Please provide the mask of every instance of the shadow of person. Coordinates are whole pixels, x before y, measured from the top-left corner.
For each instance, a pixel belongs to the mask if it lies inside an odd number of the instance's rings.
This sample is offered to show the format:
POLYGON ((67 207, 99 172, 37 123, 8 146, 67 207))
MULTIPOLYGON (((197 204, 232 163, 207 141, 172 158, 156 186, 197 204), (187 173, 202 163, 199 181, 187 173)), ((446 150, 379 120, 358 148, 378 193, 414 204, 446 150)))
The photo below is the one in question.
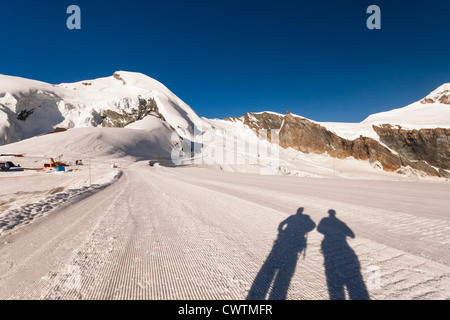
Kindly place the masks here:
POLYGON ((343 222, 337 218, 335 210, 328 210, 329 217, 323 218, 317 227, 317 231, 323 234, 324 238, 321 245, 321 248, 324 258, 325 271, 330 299, 333 300, 345 300, 345 293, 344 288, 347 288, 348 293, 350 300, 369 300, 370 298, 361 274, 360 265, 358 258, 347 242, 346 237, 354 238, 355 236, 352 230, 343 222))
POLYGON ((278 237, 275 241, 271 251, 257 275, 247 296, 247 300, 261 300, 265 299, 270 290, 269 301, 270 300, 282 300, 286 299, 288 289, 297 264, 298 257, 301 252, 306 249, 307 243, 306 234, 315 228, 316 224, 312 221, 308 215, 303 214, 303 208, 298 208, 297 214, 290 216, 279 225, 278 230, 278 237), (269 289, 273 282, 272 290, 269 289))

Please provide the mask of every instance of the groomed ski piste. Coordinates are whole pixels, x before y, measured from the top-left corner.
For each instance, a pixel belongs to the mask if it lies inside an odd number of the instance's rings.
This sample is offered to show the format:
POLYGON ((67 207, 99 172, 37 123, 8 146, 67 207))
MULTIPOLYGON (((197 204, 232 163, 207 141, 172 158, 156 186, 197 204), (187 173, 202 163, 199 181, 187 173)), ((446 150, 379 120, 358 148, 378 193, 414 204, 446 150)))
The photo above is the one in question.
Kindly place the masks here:
MULTIPOLYGON (((20 154, 24 157, 2 157, 1 161, 11 161, 22 166, 0 174, 0 299, 149 299, 153 300, 278 299, 300 300, 355 299, 450 299, 450 184, 445 179, 386 172, 367 162, 350 158, 338 160, 325 155, 306 154, 290 149, 277 149, 277 163, 272 157, 245 152, 237 147, 230 151, 221 144, 214 145, 212 137, 223 136, 230 132, 246 138, 248 144, 265 144, 241 124, 200 118, 173 96, 159 88, 159 108, 172 128, 156 117, 147 117, 124 128, 72 128, 67 131, 34 137, 0 147, 0 154, 20 154), (173 130, 182 138, 192 124, 202 128, 203 150, 178 163, 171 162, 179 140, 174 139, 173 130), (69 164, 64 172, 38 169, 53 156, 69 164), (235 161, 217 161, 231 154, 235 161), (83 165, 74 165, 78 159, 83 159, 83 165)), ((349 125, 327 124, 353 136, 349 125)), ((131 84, 130 75, 123 73, 121 77, 131 84)))

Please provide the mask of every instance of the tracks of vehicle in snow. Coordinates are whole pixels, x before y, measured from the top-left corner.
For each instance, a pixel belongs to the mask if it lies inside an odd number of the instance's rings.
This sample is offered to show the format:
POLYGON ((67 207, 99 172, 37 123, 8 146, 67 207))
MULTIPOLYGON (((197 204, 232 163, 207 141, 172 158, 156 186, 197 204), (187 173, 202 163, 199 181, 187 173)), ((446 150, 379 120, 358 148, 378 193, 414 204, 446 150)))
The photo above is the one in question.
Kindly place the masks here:
MULTIPOLYGON (((395 197, 391 199, 392 204, 383 206, 383 186, 396 186, 395 182, 380 183, 380 193, 376 194, 370 189, 372 199, 368 203, 360 200, 365 191, 349 192, 365 186, 364 182, 330 184, 325 180, 307 180, 296 178, 231 174, 198 168, 176 168, 150 167, 142 163, 137 163, 125 169, 122 178, 109 187, 71 206, 54 210, 48 215, 10 235, 0 238, 0 298, 5 299, 245 299, 256 277, 273 246, 279 223, 302 207, 317 225, 330 209, 335 209, 338 217, 352 229, 356 237, 347 241, 358 257, 361 269, 357 270, 365 280, 371 299, 450 298, 448 245, 449 221, 444 215, 421 215, 421 207, 413 212, 403 212, 394 206, 395 197), (379 267, 381 279, 377 288, 369 285, 373 274, 367 271, 370 266, 379 267)), ((315 229, 308 234, 306 251, 299 255, 295 273, 289 280, 288 299, 328 299, 329 295, 321 245, 324 236, 315 229)), ((345 252, 336 252, 335 267, 344 270, 349 263, 345 252)), ((448 199, 440 200, 434 202, 434 210, 448 210, 448 199)), ((446 184, 436 189, 445 191, 446 184)))

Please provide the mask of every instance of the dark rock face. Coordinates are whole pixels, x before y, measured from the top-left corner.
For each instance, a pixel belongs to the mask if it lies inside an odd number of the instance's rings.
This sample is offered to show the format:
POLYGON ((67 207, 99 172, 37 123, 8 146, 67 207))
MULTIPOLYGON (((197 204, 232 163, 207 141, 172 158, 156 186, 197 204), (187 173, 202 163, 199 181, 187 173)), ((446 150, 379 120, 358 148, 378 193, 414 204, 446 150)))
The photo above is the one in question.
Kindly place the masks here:
POLYGON ((397 152, 405 158, 417 161, 425 161, 429 164, 436 167, 448 170, 450 170, 450 129, 439 128, 433 129, 407 130, 397 126, 393 126, 385 124, 380 126, 372 126, 376 133, 380 136, 380 140, 386 145, 397 152))
POLYGON ((416 133, 408 133, 404 130, 403 135, 386 128, 379 128, 375 131, 380 135, 382 141, 388 148, 372 138, 362 136, 354 140, 344 139, 320 125, 303 118, 294 116, 289 113, 284 116, 265 112, 256 114, 248 113, 241 117, 225 119, 231 121, 240 121, 247 125, 259 135, 261 130, 267 130, 267 139, 271 141, 270 130, 279 130, 279 145, 284 148, 292 148, 306 153, 327 154, 333 157, 339 158, 354 157, 355 159, 366 160, 372 163, 378 161, 385 171, 393 172, 407 166, 433 176, 448 176, 444 170, 437 170, 428 164, 444 169, 448 169, 449 150, 448 129, 427 129, 431 132, 422 132, 414 141, 411 148, 405 147, 405 136, 411 135, 415 137, 416 133), (389 148, 395 150, 398 154, 393 153, 389 148), (440 153, 434 150, 438 146, 440 153))

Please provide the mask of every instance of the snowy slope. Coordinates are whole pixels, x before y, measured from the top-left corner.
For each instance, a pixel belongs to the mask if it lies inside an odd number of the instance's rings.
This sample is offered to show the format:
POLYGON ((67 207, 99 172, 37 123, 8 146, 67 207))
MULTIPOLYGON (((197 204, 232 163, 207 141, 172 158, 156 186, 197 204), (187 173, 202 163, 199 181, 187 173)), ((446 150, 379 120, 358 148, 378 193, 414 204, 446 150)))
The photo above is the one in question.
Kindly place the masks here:
POLYGON ((362 135, 379 141, 379 137, 372 128, 372 125, 386 124, 399 125, 405 129, 440 128, 450 128, 450 82, 437 88, 421 100, 404 107, 395 109, 385 112, 378 113, 368 116, 366 119, 359 123, 323 122, 317 122, 322 126, 342 137, 351 140, 355 139, 362 135))
POLYGON ((448 98, 450 90, 450 84, 444 84, 432 92, 423 99, 419 101, 402 108, 395 109, 390 111, 374 114, 365 119, 362 123, 367 124, 382 124, 387 123, 389 124, 400 125, 405 128, 411 129, 430 128, 434 128, 438 127, 443 128, 450 128, 450 102, 448 98))

